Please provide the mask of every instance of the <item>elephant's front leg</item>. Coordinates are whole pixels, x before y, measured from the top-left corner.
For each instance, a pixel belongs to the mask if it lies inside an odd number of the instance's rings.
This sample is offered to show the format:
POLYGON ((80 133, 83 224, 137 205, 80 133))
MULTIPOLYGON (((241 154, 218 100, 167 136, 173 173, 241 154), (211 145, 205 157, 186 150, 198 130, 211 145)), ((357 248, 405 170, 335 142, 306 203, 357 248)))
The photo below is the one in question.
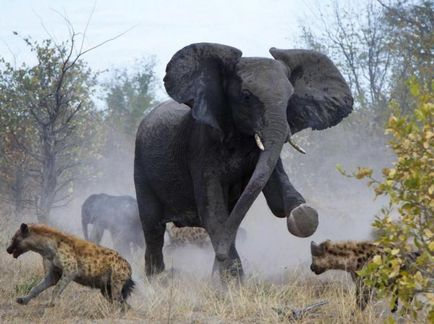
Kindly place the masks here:
POLYGON ((239 278, 243 276, 243 270, 239 256, 235 246, 235 241, 237 228, 229 228, 224 224, 229 215, 227 197, 227 188, 225 188, 217 177, 208 174, 205 172, 195 178, 195 196, 199 216, 203 224, 209 235, 216 255, 213 270, 218 270, 222 278, 229 276, 239 278))
MULTIPOLYGON (((316 210, 306 204, 305 200, 302 196, 293 186, 290 182, 283 166, 281 159, 279 158, 275 168, 266 185, 263 190, 263 193, 266 199, 268 205, 275 216, 282 218, 292 216, 300 225, 305 225, 303 221, 305 219, 310 219, 306 226, 312 223, 314 227, 317 222, 318 216, 316 210)), ((291 233, 298 236, 299 236, 299 233, 291 233)), ((316 227, 311 230, 315 231, 316 227)))
POLYGON ((214 261, 213 269, 212 273, 218 270, 222 281, 225 282, 227 279, 232 278, 242 279, 244 276, 244 271, 242 266, 240 257, 239 256, 234 243, 230 246, 229 253, 229 257, 222 261, 221 261, 216 257, 214 261))
POLYGON ((104 227, 103 227, 97 222, 96 221, 93 225, 90 235, 89 240, 97 244, 100 244, 101 241, 104 233, 104 227))

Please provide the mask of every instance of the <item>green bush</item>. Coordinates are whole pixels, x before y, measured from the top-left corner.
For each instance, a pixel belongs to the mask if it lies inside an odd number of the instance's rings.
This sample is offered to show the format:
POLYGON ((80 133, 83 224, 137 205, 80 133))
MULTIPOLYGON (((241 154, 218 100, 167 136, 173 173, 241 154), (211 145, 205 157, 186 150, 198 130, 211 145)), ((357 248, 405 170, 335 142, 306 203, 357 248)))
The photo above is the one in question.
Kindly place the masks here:
MULTIPOLYGON (((400 314, 411 314, 414 319, 427 316, 429 322, 434 323, 434 222, 433 214, 434 208, 434 102, 433 89, 424 91, 414 79, 409 84, 410 91, 416 99, 417 104, 412 115, 406 116, 402 115, 398 112, 400 107, 393 107, 395 112, 389 118, 386 129, 386 133, 392 136, 389 145, 397 157, 392 168, 383 169, 384 180, 380 181, 373 177, 373 170, 369 168, 360 168, 352 175, 358 179, 369 179, 368 185, 373 188, 377 196, 383 195, 389 197, 389 205, 382 209, 382 215, 376 218, 372 225, 377 232, 376 242, 384 249, 384 253, 374 257, 373 261, 361 270, 360 275, 364 277, 366 284, 375 287, 379 296, 388 298, 392 307, 397 299, 401 307, 400 314), (420 253, 415 260, 409 259, 409 254, 415 251, 420 253)), ((337 169, 344 173, 342 168, 337 169)))

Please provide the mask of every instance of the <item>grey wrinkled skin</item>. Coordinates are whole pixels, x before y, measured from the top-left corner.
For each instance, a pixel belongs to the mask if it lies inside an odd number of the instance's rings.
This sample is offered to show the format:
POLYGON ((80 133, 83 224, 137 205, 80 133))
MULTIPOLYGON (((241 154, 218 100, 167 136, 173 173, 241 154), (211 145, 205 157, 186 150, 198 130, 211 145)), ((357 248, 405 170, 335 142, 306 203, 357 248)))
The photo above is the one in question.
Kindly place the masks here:
MULTIPOLYGON (((162 103, 146 115, 139 127, 136 138, 134 176, 139 211, 146 242, 145 267, 148 276, 164 270, 162 249, 164 241, 165 223, 172 221, 178 226, 200 226, 206 229, 210 237, 215 253, 214 269, 218 269, 221 275, 243 276, 242 265, 235 246, 236 231, 246 213, 258 195, 262 191, 273 214, 279 217, 288 217, 295 208, 306 202, 291 184, 279 158, 282 147, 290 135, 305 128, 322 129, 335 125, 351 112, 353 100, 346 82, 331 61, 323 55, 312 51, 270 49, 273 58, 243 57, 238 49, 220 44, 196 43, 185 47, 176 53, 167 65, 164 81, 167 92, 174 100, 162 103), (255 134, 259 135, 265 149, 260 151, 255 141, 255 134)), ((298 209, 299 214, 306 211, 315 216, 311 209, 298 209)))
POLYGON ((81 209, 82 227, 85 239, 99 244, 105 231, 109 231, 113 242, 114 248, 116 250, 124 256, 129 257, 131 250, 131 246, 136 247, 144 248, 144 238, 139 217, 137 202, 132 196, 114 196, 102 193, 100 194, 94 194, 88 197, 84 202, 81 209), (92 229, 90 235, 88 233, 88 225, 92 224, 92 229))

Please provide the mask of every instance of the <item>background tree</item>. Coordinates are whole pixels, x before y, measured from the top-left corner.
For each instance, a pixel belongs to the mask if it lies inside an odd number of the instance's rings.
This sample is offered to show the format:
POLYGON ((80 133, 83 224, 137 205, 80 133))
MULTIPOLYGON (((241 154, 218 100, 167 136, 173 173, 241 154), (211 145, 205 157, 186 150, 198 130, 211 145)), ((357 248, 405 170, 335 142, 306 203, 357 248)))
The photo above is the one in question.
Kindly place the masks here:
POLYGON ((143 117, 146 110, 156 104, 155 95, 156 78, 155 80, 154 70, 155 62, 151 59, 142 58, 141 60, 137 60, 133 67, 129 69, 124 68, 115 70, 110 79, 105 85, 106 94, 105 98, 106 108, 106 120, 111 127, 130 137, 134 137, 138 126, 143 117))
POLYGON ((133 170, 134 150, 135 137, 138 126, 146 111, 148 109, 157 103, 155 98, 156 80, 154 72, 154 61, 150 58, 143 58, 136 61, 134 65, 128 69, 122 68, 114 70, 109 77, 108 81, 104 83, 104 129, 105 137, 103 143, 102 158, 98 165, 101 173, 100 185, 104 186, 105 193, 108 191, 114 194, 130 194, 134 195, 133 170), (127 164, 126 161, 132 161, 127 164))
MULTIPOLYGON (((29 38, 23 38, 30 50, 35 54, 37 62, 34 66, 22 65, 16 68, 3 60, 0 78, 0 99, 1 115, 6 117, 7 131, 12 147, 4 148, 7 152, 2 164, 14 163, 15 170, 19 171, 25 161, 26 169, 25 175, 30 177, 35 184, 36 210, 38 221, 47 223, 51 208, 62 205, 70 198, 75 181, 82 176, 89 176, 88 167, 94 154, 98 149, 98 130, 100 117, 92 100, 97 78, 82 59, 83 55, 90 50, 83 50, 83 42, 78 43, 77 36, 70 25, 71 32, 69 41, 58 44, 49 39, 41 42, 33 41, 29 38), (20 154, 21 158, 12 157, 12 154, 20 154)), ((16 175, 12 182, 20 182, 16 175)))
MULTIPOLYGON (((434 3, 432 0, 426 1, 412 1, 408 0, 400 1, 395 1, 386 5, 384 1, 377 0, 383 7, 384 16, 383 21, 388 28, 389 40, 389 47, 393 56, 391 82, 391 91, 390 95, 397 101, 401 109, 407 109, 416 106, 414 102, 409 102, 415 98, 409 93, 409 89, 406 82, 411 76, 415 76, 422 87, 429 88, 433 80, 434 70, 434 3)), ((412 112, 404 110, 404 114, 412 112)))
POLYGON ((17 135, 13 135, 9 130, 12 121, 7 117, 11 116, 9 111, 7 115, 3 110, 1 115, 0 132, 0 136, 2 140, 0 144, 0 197, 3 202, 11 203, 14 207, 14 212, 16 217, 20 216, 26 207, 31 207, 34 203, 32 195, 34 187, 34 181, 32 181, 32 171, 34 168, 33 158, 23 150, 22 150, 15 138, 19 137, 24 145, 28 147, 33 138, 28 135, 32 134, 32 129, 29 123, 22 122, 19 126, 15 125, 14 129, 16 129, 17 135))

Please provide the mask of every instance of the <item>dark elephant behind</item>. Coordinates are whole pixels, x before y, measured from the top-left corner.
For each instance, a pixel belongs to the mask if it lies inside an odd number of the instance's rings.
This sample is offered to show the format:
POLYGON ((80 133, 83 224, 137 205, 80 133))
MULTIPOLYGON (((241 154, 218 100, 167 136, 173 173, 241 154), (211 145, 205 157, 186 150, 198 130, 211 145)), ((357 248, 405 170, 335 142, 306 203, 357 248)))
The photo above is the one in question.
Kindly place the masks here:
POLYGON ((132 244, 136 247, 144 248, 144 238, 139 217, 137 202, 132 196, 114 196, 102 193, 100 194, 93 194, 86 199, 82 206, 81 212, 83 233, 86 240, 90 240, 98 244, 100 243, 105 230, 110 232, 114 247, 117 251, 127 257, 130 253, 130 245, 132 244), (90 235, 88 233, 88 225, 92 223, 92 229, 90 235))

